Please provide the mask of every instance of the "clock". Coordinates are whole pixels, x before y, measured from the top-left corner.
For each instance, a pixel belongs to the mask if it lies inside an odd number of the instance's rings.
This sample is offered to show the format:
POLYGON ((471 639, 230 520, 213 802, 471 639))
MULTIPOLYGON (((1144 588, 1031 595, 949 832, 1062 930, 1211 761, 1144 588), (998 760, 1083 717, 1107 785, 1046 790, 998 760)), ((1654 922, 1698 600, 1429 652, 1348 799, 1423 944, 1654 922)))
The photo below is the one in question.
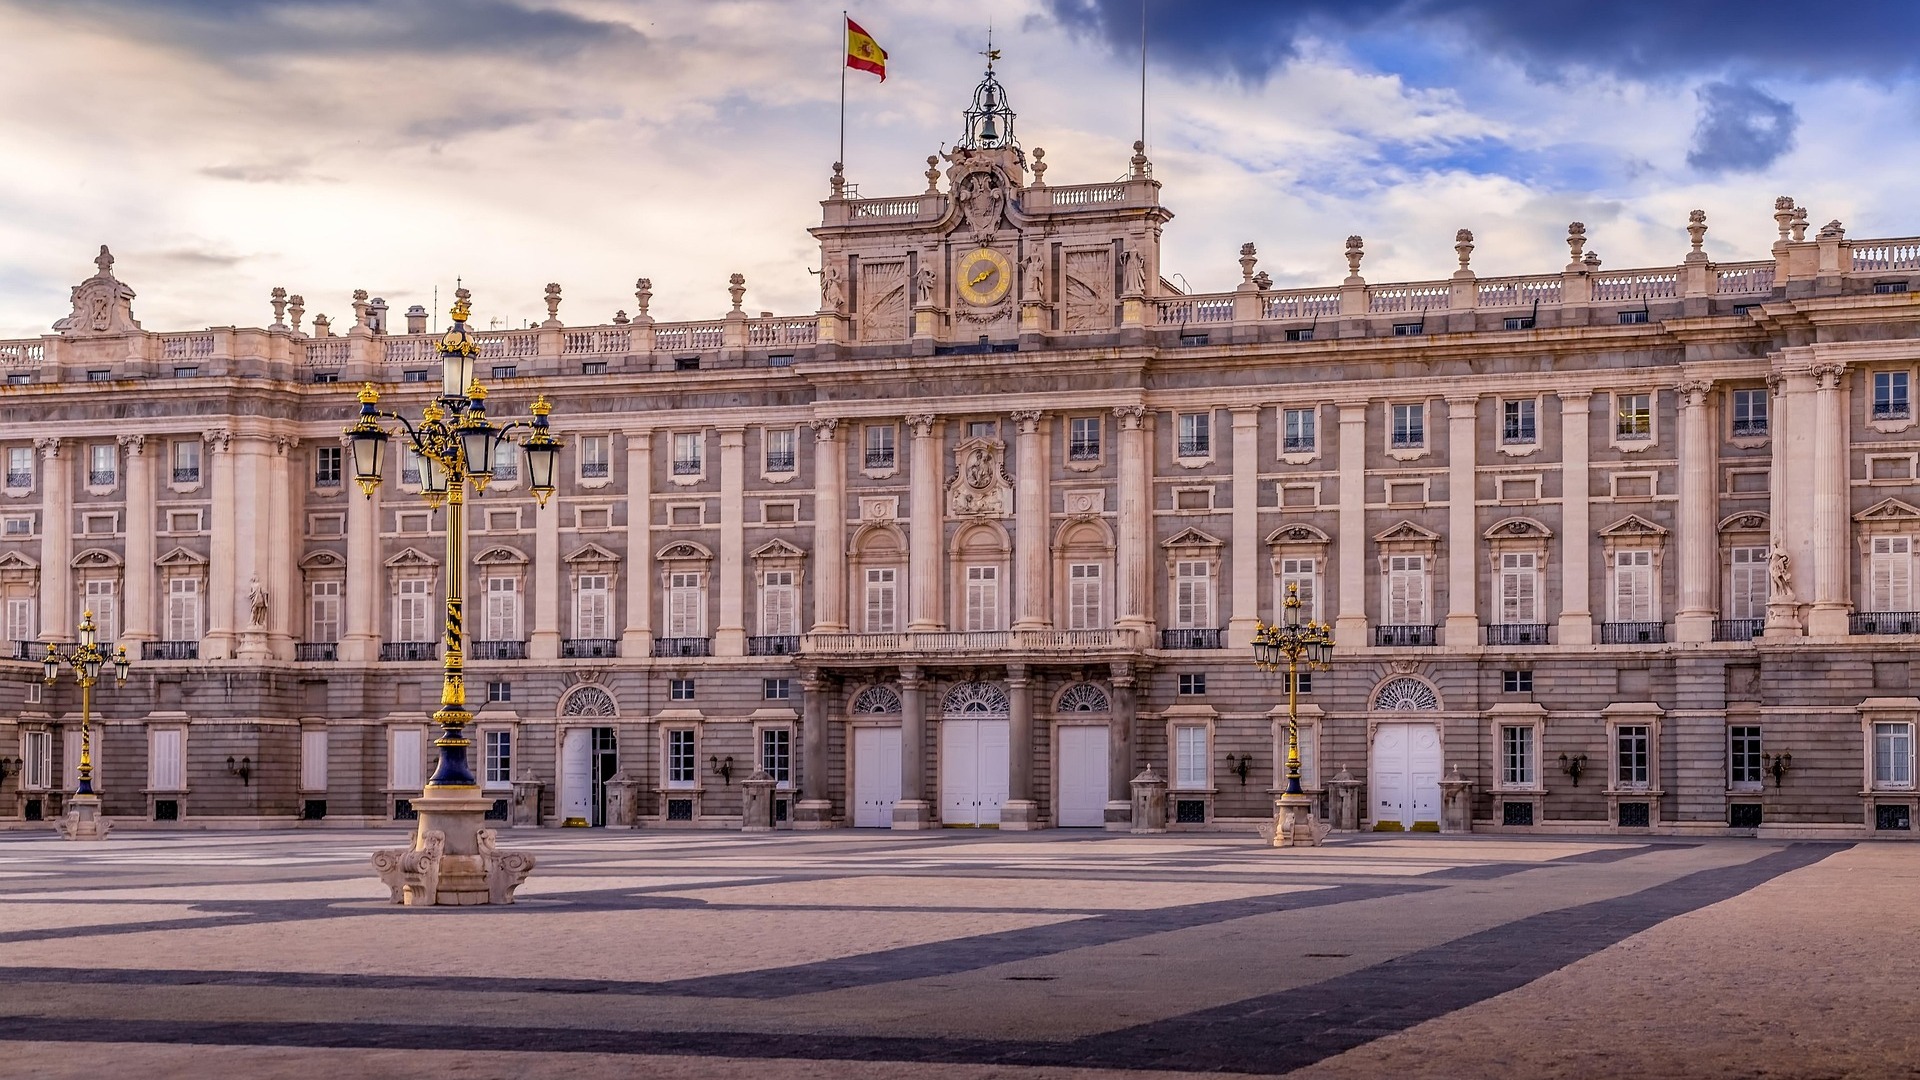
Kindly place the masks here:
POLYGON ((974 306, 988 306, 1000 302, 1008 293, 1012 284, 1012 269, 1008 259, 998 251, 983 247, 962 255, 958 261, 959 275, 956 285, 961 299, 974 306))

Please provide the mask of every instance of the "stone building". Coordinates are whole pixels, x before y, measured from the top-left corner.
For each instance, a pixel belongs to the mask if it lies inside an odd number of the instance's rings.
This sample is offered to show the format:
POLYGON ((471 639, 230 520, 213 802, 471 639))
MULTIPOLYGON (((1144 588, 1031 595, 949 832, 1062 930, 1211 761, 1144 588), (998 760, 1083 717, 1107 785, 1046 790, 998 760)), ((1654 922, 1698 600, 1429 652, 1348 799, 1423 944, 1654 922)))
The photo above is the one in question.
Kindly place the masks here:
MULTIPOLYGON (((1576 222, 1562 270, 1481 278, 1462 229, 1451 274, 1426 283, 1370 284, 1354 236, 1343 283, 1276 290, 1246 244, 1231 292, 1184 294, 1161 270, 1162 188, 1138 143, 1122 180, 1056 187, 1043 151, 1019 146, 1003 88, 988 74, 953 152, 929 158, 924 192, 864 198, 835 171, 819 224, 821 307, 800 317, 748 313, 737 274, 726 314, 702 323, 654 322, 642 278, 633 315, 582 328, 563 323, 555 284, 540 327, 486 333, 482 367, 497 417, 549 394, 566 446, 560 495, 539 507, 508 456, 470 512, 469 684, 479 709, 475 754, 499 816, 519 824, 740 825, 742 779, 762 768, 778 781, 777 817, 792 826, 1127 827, 1129 780, 1149 764, 1170 779, 1176 829, 1268 816, 1284 756, 1285 679, 1254 670, 1247 644, 1291 584, 1338 638, 1332 668, 1299 678, 1306 787, 1360 827, 1909 836, 1916 811, 1913 548, 1920 521, 1914 405, 1920 240, 1854 240, 1781 198, 1771 260, 1714 262, 1699 211, 1676 266, 1605 270, 1576 222)), ((12 664, 0 664, 0 819, 16 825, 55 817, 77 759, 79 691, 37 682, 46 641, 69 640, 83 608, 136 658, 130 683, 96 694, 104 806, 126 825, 368 824, 406 817, 428 769, 444 551, 410 459, 369 499, 355 489, 339 438, 364 381, 415 415, 438 385, 428 314, 355 293, 344 333, 278 288, 267 327, 148 332, 105 249, 52 335, 1 344, 0 584, 12 664)))

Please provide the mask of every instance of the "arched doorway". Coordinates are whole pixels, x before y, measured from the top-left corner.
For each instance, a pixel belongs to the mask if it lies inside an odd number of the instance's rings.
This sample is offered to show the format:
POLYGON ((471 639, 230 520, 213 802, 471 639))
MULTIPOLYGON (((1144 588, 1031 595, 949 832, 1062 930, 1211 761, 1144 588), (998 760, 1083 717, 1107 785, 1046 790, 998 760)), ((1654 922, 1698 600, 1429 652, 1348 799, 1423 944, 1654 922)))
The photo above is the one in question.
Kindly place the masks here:
POLYGON ((1442 708, 1437 693, 1429 683, 1408 675, 1387 680, 1376 690, 1371 703, 1369 771, 1370 815, 1376 831, 1438 831, 1441 811, 1440 779, 1442 755, 1438 720, 1417 715, 1437 712, 1442 708))
POLYGON ((940 817, 946 826, 998 827, 1001 808, 1009 796, 1010 700, 1004 688, 997 683, 965 682, 954 685, 943 700, 940 740, 940 817))
POLYGON ((607 822, 606 782, 614 777, 619 771, 617 731, 613 725, 618 709, 609 692, 597 686, 579 686, 561 702, 561 732, 558 809, 563 826, 604 826, 607 822))
POLYGON ((855 828, 888 828, 892 827, 893 807, 901 795, 901 698, 896 687, 880 684, 866 686, 853 699, 849 709, 852 726, 852 789, 850 814, 855 828))

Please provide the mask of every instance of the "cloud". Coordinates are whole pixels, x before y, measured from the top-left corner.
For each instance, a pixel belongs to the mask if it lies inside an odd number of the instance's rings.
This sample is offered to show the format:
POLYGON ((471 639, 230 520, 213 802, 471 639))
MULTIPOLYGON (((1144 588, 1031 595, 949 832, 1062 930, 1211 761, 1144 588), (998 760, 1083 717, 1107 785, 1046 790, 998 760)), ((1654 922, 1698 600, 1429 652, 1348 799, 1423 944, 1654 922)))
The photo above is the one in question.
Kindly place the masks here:
POLYGON ((1729 172, 1751 172, 1764 169, 1793 148, 1800 117, 1793 106, 1745 83, 1713 82, 1697 90, 1702 110, 1687 159, 1689 165, 1711 176, 1729 172))

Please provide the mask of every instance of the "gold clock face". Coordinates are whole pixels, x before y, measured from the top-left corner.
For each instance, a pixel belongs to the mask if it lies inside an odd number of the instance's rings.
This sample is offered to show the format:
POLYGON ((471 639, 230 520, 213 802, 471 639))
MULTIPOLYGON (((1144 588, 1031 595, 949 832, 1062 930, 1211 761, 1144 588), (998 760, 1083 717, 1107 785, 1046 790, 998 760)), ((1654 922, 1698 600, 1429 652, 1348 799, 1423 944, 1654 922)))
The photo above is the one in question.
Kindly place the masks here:
POLYGON ((957 285, 961 299, 974 306, 987 306, 997 303, 1007 295, 1012 283, 1012 269, 1008 259, 998 251, 983 247, 964 254, 958 262, 959 274, 957 285))

